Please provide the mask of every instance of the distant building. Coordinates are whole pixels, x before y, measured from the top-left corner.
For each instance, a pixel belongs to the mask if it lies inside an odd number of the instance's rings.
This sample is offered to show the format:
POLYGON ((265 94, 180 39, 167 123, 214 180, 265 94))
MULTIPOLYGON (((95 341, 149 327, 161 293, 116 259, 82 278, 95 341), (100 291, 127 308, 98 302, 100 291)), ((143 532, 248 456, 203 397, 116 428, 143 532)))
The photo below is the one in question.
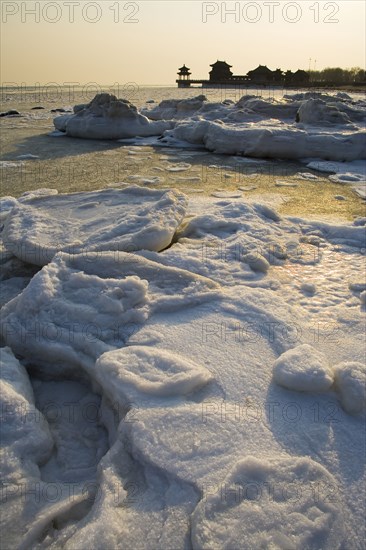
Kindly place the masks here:
POLYGON ((180 71, 177 73, 179 77, 178 81, 178 86, 181 87, 190 87, 190 77, 191 73, 189 68, 185 66, 185 64, 177 70, 180 71))
POLYGON ((212 82, 220 82, 230 80, 233 75, 232 71, 230 70, 232 66, 228 64, 224 61, 217 61, 209 66, 213 68, 209 73, 209 80, 212 82))
POLYGON ((310 76, 306 71, 298 69, 295 73, 294 73, 292 82, 293 81, 295 84, 304 83, 309 83, 310 79, 310 76))
POLYGON ((269 69, 266 65, 259 65, 257 68, 250 71, 245 75, 234 75, 231 69, 233 67, 224 61, 217 61, 209 66, 212 68, 209 72, 209 80, 193 80, 190 78, 191 74, 190 69, 184 65, 180 67, 177 73, 179 77, 176 81, 179 87, 189 87, 193 84, 200 84, 204 86, 227 85, 231 86, 238 85, 250 86, 251 85, 286 85, 290 86, 307 85, 310 81, 310 76, 306 71, 298 69, 295 73, 289 70, 284 72, 279 68, 273 71, 269 69))
POLYGON ((273 82, 273 73, 267 66, 259 65, 256 69, 252 70, 247 73, 247 76, 251 82, 258 84, 266 84, 272 82, 273 82))

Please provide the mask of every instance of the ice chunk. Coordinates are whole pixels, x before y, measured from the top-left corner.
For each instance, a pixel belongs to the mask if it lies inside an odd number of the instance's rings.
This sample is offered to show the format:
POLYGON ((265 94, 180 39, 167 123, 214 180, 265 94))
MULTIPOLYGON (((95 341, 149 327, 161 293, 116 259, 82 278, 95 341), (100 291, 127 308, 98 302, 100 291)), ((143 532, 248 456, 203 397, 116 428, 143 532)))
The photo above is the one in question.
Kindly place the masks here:
POLYGON ((24 367, 18 361, 9 347, 5 347, 0 349, 1 380, 11 385, 14 390, 26 400, 30 403, 34 404, 34 400, 33 391, 28 376, 24 367))
POLYGON ((65 132, 68 136, 92 139, 120 139, 138 136, 142 137, 160 135, 167 129, 172 128, 173 124, 168 121, 161 121, 153 122, 137 111, 136 107, 126 100, 118 99, 113 95, 105 93, 101 93, 96 95, 94 99, 88 104, 79 106, 75 109, 75 113, 71 115, 66 115, 55 118, 54 122, 56 129, 65 132))
POLYGON ((284 387, 292 390, 303 391, 325 391, 329 389, 333 382, 333 374, 329 367, 326 356, 308 344, 304 344, 296 347, 285 352, 275 361, 273 369, 273 378, 275 382, 284 387))
POLYGON ((350 183, 365 182, 366 178, 366 176, 359 174, 358 174, 346 172, 344 173, 340 173, 333 175, 329 175, 329 180, 330 180, 336 183, 347 184, 345 183, 350 183))
POLYGON ((29 153, 27 154, 18 155, 17 158, 20 160, 35 160, 40 158, 39 156, 29 153))
POLYGON ((356 184, 352 186, 352 187, 354 191, 360 198, 365 199, 366 199, 366 184, 356 184))
POLYGON ((134 402, 142 394, 146 396, 176 396, 187 394, 203 386, 212 379, 210 372, 205 368, 196 364, 189 360, 170 351, 140 346, 133 346, 105 353, 98 360, 96 364, 96 372, 98 380, 113 402, 118 402, 123 398, 134 402))
POLYGON ((170 99, 161 101, 158 105, 151 109, 143 109, 142 113, 152 120, 157 120, 177 118, 183 118, 192 115, 201 108, 207 100, 204 95, 199 95, 199 96, 186 99, 170 99))
POLYGON ((197 507, 192 517, 192 543, 194 548, 230 549, 241 548, 248 550, 259 548, 281 549, 286 548, 299 548, 333 550, 343 547, 344 537, 344 529, 341 511, 341 497, 337 490, 336 480, 326 469, 309 458, 281 457, 266 459, 249 456, 236 463, 222 484, 208 490, 197 507), (317 493, 315 488, 320 486, 328 489, 317 493), (330 491, 334 489, 333 499, 326 498, 330 491))
POLYGON ((8 215, 16 204, 17 204, 17 199, 11 196, 5 196, 0 199, 0 222, 3 223, 6 219, 8 215))
POLYGON ((169 166, 166 167, 166 170, 172 172, 179 172, 189 170, 192 166, 191 164, 182 162, 177 164, 169 166))
POLYGON ((42 492, 44 488, 41 483, 38 466, 47 460, 51 452, 53 443, 47 424, 42 414, 35 407, 33 393, 28 376, 24 368, 15 357, 9 348, 1 348, 0 389, 1 429, 1 463, 0 472, 2 481, 1 518, 1 544, 6 548, 18 548, 24 537, 38 510, 47 499, 42 492))
POLYGON ((201 488, 207 483, 218 483, 227 468, 238 458, 245 448, 248 453, 260 453, 263 445, 270 444, 270 432, 257 417, 251 419, 244 412, 242 416, 236 403, 230 401, 208 400, 199 404, 189 403, 179 406, 132 410, 126 417, 123 429, 128 431, 130 426, 131 451, 136 460, 149 463, 167 472, 173 478, 191 483, 197 488, 201 488))
POLYGON ((315 125, 321 125, 325 123, 340 124, 350 124, 351 121, 345 112, 341 111, 336 104, 330 104, 321 99, 309 99, 303 102, 298 111, 298 122, 315 125))
POLYGON ((242 197, 242 193, 233 191, 216 191, 210 194, 213 196, 219 198, 231 198, 235 199, 240 198, 242 197))
POLYGON ((250 253, 243 256, 243 261, 249 265, 253 271, 258 272, 267 273, 270 267, 269 263, 261 254, 257 253, 250 253))
POLYGON ((353 414, 357 414, 365 410, 366 406, 366 367, 364 364, 356 362, 344 362, 334 366, 335 380, 335 387, 339 392, 342 406, 346 412, 353 414))
POLYGON ((184 194, 176 191, 151 190, 136 186, 118 189, 107 189, 100 191, 49 196, 31 196, 16 204, 7 219, 3 235, 7 248, 24 261, 38 265, 44 265, 50 261, 57 251, 62 250, 76 254, 94 252, 104 250, 118 250, 133 251, 141 249, 160 250, 169 245, 176 229, 185 214, 187 200, 184 194))
POLYGON ((82 367, 90 372, 94 367, 95 360, 104 352, 120 347, 142 327, 152 311, 175 311, 219 295, 219 285, 208 279, 183 270, 165 266, 131 254, 121 252, 117 255, 112 253, 99 253, 95 256, 59 254, 34 277, 22 293, 4 306, 1 329, 5 341, 18 353, 30 358, 56 375, 66 372, 75 374, 75 367, 82 367))
POLYGON ((194 144, 203 144, 208 150, 218 153, 237 155, 259 158, 284 158, 288 159, 319 158, 341 161, 350 161, 366 158, 365 132, 352 126, 345 132, 341 130, 329 132, 321 128, 297 128, 290 124, 281 124, 271 121, 254 125, 245 123, 233 125, 223 122, 203 120, 178 122, 172 132, 165 132, 177 140, 184 141, 194 144))
POLYGON ((314 295, 316 292, 316 285, 313 283, 307 282, 303 282, 300 287, 302 291, 310 295, 314 295))
POLYGON ((298 187, 298 184, 294 182, 288 182, 280 180, 276 180, 275 185, 277 187, 284 187, 291 188, 298 187))
POLYGON ((318 177, 315 175, 309 172, 301 172, 297 174, 298 177, 305 180, 315 181, 318 180, 318 177))

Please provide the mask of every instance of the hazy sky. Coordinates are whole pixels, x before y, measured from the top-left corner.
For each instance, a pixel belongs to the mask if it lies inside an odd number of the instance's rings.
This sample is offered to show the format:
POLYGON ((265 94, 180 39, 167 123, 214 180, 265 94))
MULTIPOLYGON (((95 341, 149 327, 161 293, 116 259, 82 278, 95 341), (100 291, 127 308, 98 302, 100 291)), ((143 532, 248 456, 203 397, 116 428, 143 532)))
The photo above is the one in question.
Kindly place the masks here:
POLYGON ((312 68, 365 66, 365 2, 361 0, 316 1, 300 0, 296 2, 276 0, 231 2, 171 1, 139 0, 133 3, 115 0, 89 1, 84 0, 38 1, 9 1, 1 0, 1 82, 36 84, 77 82, 82 85, 91 82, 106 84, 135 82, 139 84, 174 84, 178 67, 185 63, 191 68, 193 78, 207 78, 210 64, 219 59, 231 63, 234 74, 243 74, 261 64, 266 64, 272 69, 278 68, 295 70, 312 68))

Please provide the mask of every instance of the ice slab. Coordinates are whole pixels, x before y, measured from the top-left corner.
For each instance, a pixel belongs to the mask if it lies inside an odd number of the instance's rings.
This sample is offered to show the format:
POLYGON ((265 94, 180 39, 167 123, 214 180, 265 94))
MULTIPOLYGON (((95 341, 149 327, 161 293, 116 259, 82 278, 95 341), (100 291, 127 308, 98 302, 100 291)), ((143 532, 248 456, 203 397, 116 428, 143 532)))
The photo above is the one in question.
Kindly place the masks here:
POLYGON ((248 456, 234 465, 231 471, 219 488, 204 497, 197 507, 192 517, 192 547, 203 549, 208 548, 221 549, 242 548, 246 550, 254 548, 320 548, 329 550, 342 547, 345 535, 341 511, 342 502, 328 499, 326 491, 316 495, 313 486, 336 487, 336 480, 325 468, 308 458, 280 457, 265 459, 248 456))
POLYGON ((47 460, 51 452, 53 444, 47 423, 42 414, 35 408, 33 392, 26 371, 13 354, 9 347, 1 348, 0 361, 0 383, 1 389, 0 393, 2 446, 1 453, 1 474, 2 484, 1 515, 2 545, 7 548, 14 547, 18 548, 38 512, 44 501, 38 466, 47 460))
POLYGON ((303 344, 287 351, 280 356, 274 364, 273 371, 273 378, 275 382, 289 389, 300 391, 325 391, 329 389, 333 382, 333 375, 328 363, 325 355, 307 344, 303 344))
POLYGON ((350 361, 341 363, 335 366, 335 385, 340 394, 341 403, 345 411, 351 414, 355 414, 360 413, 366 409, 366 368, 364 364, 350 361))
POLYGON ((136 186, 121 189, 108 189, 87 193, 76 193, 53 196, 30 196, 15 204, 5 223, 3 238, 7 248, 16 256, 24 261, 38 265, 44 265, 50 261, 57 251, 61 250, 76 254, 81 253, 86 254, 106 250, 119 250, 132 251, 143 249, 159 251, 169 245, 177 227, 180 223, 186 210, 186 196, 177 191, 151 190, 136 186))
POLYGON ((242 123, 234 125, 215 121, 185 121, 177 124, 174 130, 165 132, 164 136, 171 135, 175 139, 195 144, 204 144, 206 148, 212 152, 261 158, 301 159, 312 157, 340 161, 349 161, 366 158, 366 148, 365 131, 355 129, 346 132, 339 128, 326 129, 297 127, 292 124, 259 123, 254 125, 242 123))
POLYGON ((208 279, 187 271, 161 265, 132 254, 120 252, 116 254, 102 253, 88 259, 83 255, 58 254, 53 261, 35 275, 25 290, 2 309, 2 333, 5 340, 18 353, 28 357, 49 369, 54 377, 65 372, 74 373, 78 366, 89 371, 93 369, 95 361, 102 353, 121 347, 142 327, 152 312, 174 312, 220 295, 219 285, 208 279))
MULTIPOLYGON (((321 125, 325 123, 334 124, 350 124, 351 120, 346 113, 342 111, 336 103, 328 104, 330 103, 318 98, 311 98, 302 103, 298 111, 298 122, 315 125, 321 125)), ((340 107, 343 104, 339 103, 340 107)))
POLYGON ((88 104, 74 107, 74 115, 65 115, 54 119, 55 128, 60 131, 65 132, 68 136, 91 139, 119 139, 135 137, 156 136, 161 134, 167 129, 172 127, 172 123, 168 121, 161 121, 153 122, 137 111, 136 107, 132 105, 129 101, 117 99, 114 95, 104 93, 96 95, 94 99, 88 104))
POLYGON ((184 357, 167 350, 156 349, 146 346, 132 346, 105 353, 99 358, 96 364, 96 373, 98 380, 110 398, 112 402, 117 402, 122 397, 124 401, 136 403, 140 396, 147 397, 167 397, 185 395, 199 389, 213 379, 208 370, 184 357))

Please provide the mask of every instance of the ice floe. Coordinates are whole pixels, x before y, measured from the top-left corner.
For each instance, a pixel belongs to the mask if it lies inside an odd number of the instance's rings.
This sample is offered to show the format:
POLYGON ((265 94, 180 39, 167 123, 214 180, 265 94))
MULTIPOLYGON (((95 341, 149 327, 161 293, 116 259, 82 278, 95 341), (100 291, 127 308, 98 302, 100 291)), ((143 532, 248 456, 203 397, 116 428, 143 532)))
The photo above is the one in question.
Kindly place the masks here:
POLYGON ((124 250, 131 251, 141 249, 161 250, 170 244, 176 229, 183 217, 186 209, 186 197, 177 191, 166 191, 144 189, 139 187, 131 187, 119 190, 111 189, 87 193, 77 193, 52 196, 30 196, 16 203, 6 221, 3 236, 6 246, 14 255, 27 262, 43 266, 50 261, 56 252, 61 250, 77 253, 97 252, 103 250, 124 250))
POLYGON ((166 350, 158 350, 145 346, 132 346, 127 348, 119 349, 103 354, 96 363, 96 377, 110 398, 112 402, 117 402, 122 397, 125 401, 137 404, 141 397, 168 396, 168 397, 189 394, 207 384, 212 378, 210 372, 205 368, 166 350))
POLYGON ((34 522, 40 507, 46 505, 41 493, 39 466, 47 460, 51 453, 53 444, 48 425, 43 416, 35 407, 33 391, 26 371, 13 354, 9 347, 1 348, 0 362, 1 366, 1 388, 0 397, 1 403, 2 465, 1 469, 2 479, 2 544, 8 547, 19 547, 29 528, 34 522), (35 498, 27 498, 27 493, 32 487, 35 493, 35 498))
POLYGON ((342 547, 345 535, 341 511, 341 503, 336 499, 329 501, 324 494, 314 495, 314 485, 335 486, 337 481, 321 466, 308 458, 281 457, 265 459, 249 456, 236 463, 220 487, 212 494, 208 493, 198 505, 192 517, 192 540, 193 548, 202 549, 242 548, 248 550, 254 548, 313 548, 317 546, 329 550, 342 547))
POLYGON ((364 364, 356 362, 344 362, 336 365, 334 369, 335 373, 335 385, 340 394, 340 397, 343 408, 350 414, 356 414, 365 410, 366 406, 366 368, 364 364))
POLYGON ((325 391, 329 389, 333 382, 333 374, 327 362, 326 356, 308 345, 304 344, 287 351, 278 358, 274 364, 273 369, 273 377, 275 382, 289 389, 300 391, 325 391))
POLYGON ((246 95, 236 102, 209 102, 203 95, 186 99, 167 99, 152 108, 144 109, 139 113, 131 103, 106 94, 100 94, 88 105, 75 106, 75 115, 66 115, 55 119, 55 128, 75 137, 114 139, 158 136, 155 143, 179 148, 186 146, 203 147, 212 152, 259 158, 274 158, 299 159, 308 158, 339 161, 352 161, 366 158, 364 123, 366 116, 366 106, 364 102, 351 103, 347 97, 313 93, 288 95, 281 100, 267 99, 246 95))
POLYGON ((116 139, 128 138, 136 136, 152 136, 159 135, 165 130, 173 125, 166 121, 161 121, 153 122, 138 112, 135 106, 126 100, 119 100, 115 96, 108 94, 98 94, 89 104, 76 106, 74 109, 74 114, 61 116, 55 118, 54 123, 57 130, 64 132, 69 136, 82 138, 95 139, 116 139))
POLYGON ((280 216, 272 206, 229 196, 187 199, 179 194, 133 187, 118 190, 68 195, 33 195, 15 200, 5 199, 7 228, 18 210, 43 204, 48 226, 65 224, 65 233, 72 228, 66 221, 71 207, 76 219, 101 229, 89 212, 95 210, 95 197, 103 198, 105 208, 100 215, 113 229, 122 215, 131 228, 136 205, 145 206, 142 217, 160 224, 157 203, 171 230, 169 246, 159 252, 143 246, 150 234, 140 240, 139 250, 78 250, 73 254, 58 252, 41 270, 13 256, 4 258, 3 277, 19 293, 2 307, 1 335, 6 348, 2 348, 3 412, 6 440, 2 472, 6 491, 2 506, 3 545, 20 548, 73 548, 205 549, 270 547, 343 548, 362 548, 364 508, 360 485, 364 480, 364 304, 363 257, 365 218, 339 223, 280 216), (173 196, 178 214, 170 215, 173 196), (52 489, 58 493, 52 502, 47 496, 52 489), (33 492, 24 500, 21 487, 33 492))
POLYGON ((69 371, 81 366, 86 369, 94 368, 95 360, 103 353, 125 344, 145 323, 152 311, 174 311, 217 295, 219 287, 212 281, 186 271, 160 265, 135 255, 119 252, 119 254, 101 253, 92 256, 59 254, 33 278, 23 293, 7 304, 2 311, 3 317, 2 330, 4 339, 16 352, 25 355, 29 349, 39 364, 49 365, 56 377, 65 367, 69 371), (52 366, 52 357, 57 350, 58 363, 52 366))

